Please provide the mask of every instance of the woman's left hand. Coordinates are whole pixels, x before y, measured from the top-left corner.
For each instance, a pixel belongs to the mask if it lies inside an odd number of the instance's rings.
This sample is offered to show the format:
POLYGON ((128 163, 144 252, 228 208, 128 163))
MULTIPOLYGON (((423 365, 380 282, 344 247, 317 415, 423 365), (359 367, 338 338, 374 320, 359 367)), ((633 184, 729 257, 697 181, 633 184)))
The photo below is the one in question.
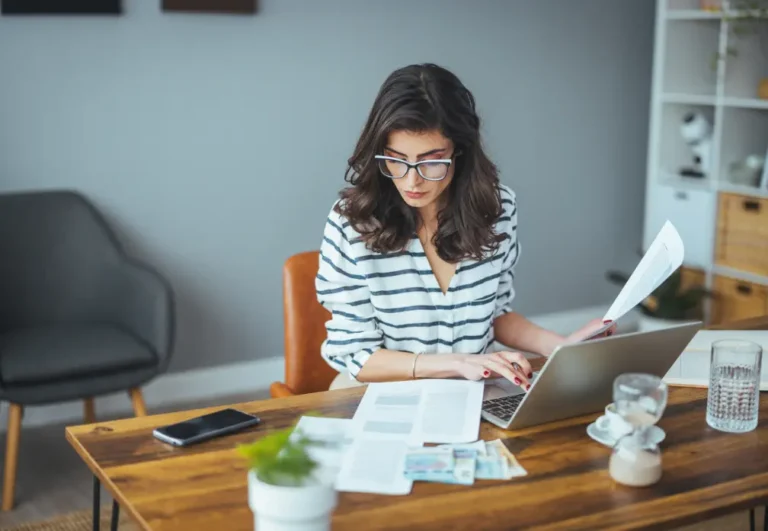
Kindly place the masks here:
POLYGON ((566 338, 568 343, 574 343, 590 339, 601 337, 606 337, 614 334, 616 330, 616 324, 612 323, 611 327, 599 334, 595 334, 607 324, 600 319, 594 319, 584 326, 572 333, 566 338))

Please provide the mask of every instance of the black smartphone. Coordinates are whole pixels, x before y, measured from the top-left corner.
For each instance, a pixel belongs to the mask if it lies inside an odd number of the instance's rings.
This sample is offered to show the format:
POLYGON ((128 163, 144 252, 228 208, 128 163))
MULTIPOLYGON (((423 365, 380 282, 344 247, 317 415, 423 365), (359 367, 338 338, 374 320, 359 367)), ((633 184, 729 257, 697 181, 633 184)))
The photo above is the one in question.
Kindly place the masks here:
POLYGON ((156 438, 164 442, 177 446, 186 446, 242 430, 260 423, 259 417, 232 408, 229 408, 163 427, 156 428, 152 433, 156 438))

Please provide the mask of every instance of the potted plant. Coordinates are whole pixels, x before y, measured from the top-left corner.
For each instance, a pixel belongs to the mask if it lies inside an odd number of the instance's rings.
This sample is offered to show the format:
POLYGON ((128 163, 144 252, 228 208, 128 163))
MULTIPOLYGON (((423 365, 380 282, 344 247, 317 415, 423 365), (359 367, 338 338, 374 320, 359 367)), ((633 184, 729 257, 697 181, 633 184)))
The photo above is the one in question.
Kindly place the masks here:
MULTIPOLYGON (((639 327, 641 331, 653 330, 666 327, 681 321, 703 319, 702 301, 713 294, 701 285, 695 285, 688 287, 682 286, 682 272, 679 267, 657 288, 644 300, 638 306, 641 316, 639 327)), ((609 271, 606 276, 610 281, 623 286, 628 281, 629 276, 621 272, 609 271)))
POLYGON ((269 434, 253 443, 238 446, 238 452, 249 462, 248 481, 248 493, 249 507, 253 511, 255 528, 259 531, 329 531, 331 527, 331 516, 337 504, 337 493, 332 483, 322 480, 317 473, 319 465, 308 453, 309 446, 324 444, 307 437, 292 427, 269 434))

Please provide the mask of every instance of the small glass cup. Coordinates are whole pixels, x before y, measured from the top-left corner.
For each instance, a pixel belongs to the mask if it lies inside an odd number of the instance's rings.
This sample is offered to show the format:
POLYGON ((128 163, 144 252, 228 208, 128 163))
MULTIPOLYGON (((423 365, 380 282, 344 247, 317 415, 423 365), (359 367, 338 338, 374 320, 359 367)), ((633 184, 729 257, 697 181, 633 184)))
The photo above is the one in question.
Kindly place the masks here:
POLYGON ((715 429, 726 432, 737 433, 752 431, 757 427, 759 410, 759 390, 761 374, 762 350, 761 346, 750 341, 734 339, 725 339, 713 342, 711 349, 711 360, 706 419, 708 425, 715 429))

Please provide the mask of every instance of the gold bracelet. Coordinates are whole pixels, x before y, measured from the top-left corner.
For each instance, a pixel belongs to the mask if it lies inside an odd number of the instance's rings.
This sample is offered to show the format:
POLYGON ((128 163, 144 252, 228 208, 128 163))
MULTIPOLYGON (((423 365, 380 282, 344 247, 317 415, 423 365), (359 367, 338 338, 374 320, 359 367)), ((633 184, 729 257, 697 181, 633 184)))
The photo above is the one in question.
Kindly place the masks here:
POLYGON ((421 353, 416 353, 413 360, 412 371, 412 379, 416 379, 415 370, 416 366, 416 362, 421 353))

